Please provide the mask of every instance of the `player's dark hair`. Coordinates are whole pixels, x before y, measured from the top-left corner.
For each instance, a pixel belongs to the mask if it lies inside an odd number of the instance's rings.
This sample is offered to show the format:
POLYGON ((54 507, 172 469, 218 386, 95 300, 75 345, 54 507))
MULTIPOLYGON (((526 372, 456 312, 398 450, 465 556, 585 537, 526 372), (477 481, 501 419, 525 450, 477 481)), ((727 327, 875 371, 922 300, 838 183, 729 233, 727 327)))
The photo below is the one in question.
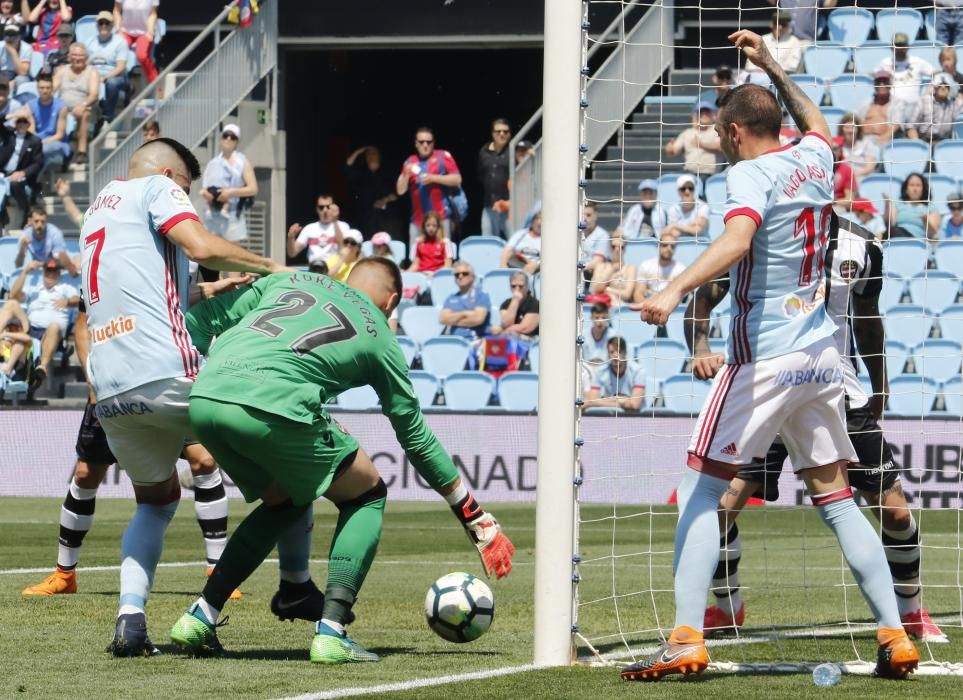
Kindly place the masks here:
POLYGON ((198 179, 201 173, 200 165, 197 159, 188 148, 178 141, 168 137, 158 137, 158 138, 143 144, 137 150, 153 148, 163 145, 173 150, 183 163, 188 170, 191 181, 198 179))
POLYGON ((730 124, 736 123, 757 137, 771 137, 778 138, 782 123, 782 111, 774 94, 764 87, 752 84, 745 84, 730 89, 718 99, 719 110, 717 118, 724 129, 730 124))
POLYGON ((930 188, 928 180, 922 173, 914 172, 908 175, 904 180, 901 186, 900 194, 903 201, 909 201, 908 189, 908 185, 911 178, 916 177, 920 178, 922 185, 922 194, 919 201, 928 202, 930 195, 930 188))
POLYGON ((612 336, 607 343, 607 347, 610 351, 613 347, 617 348, 620 355, 627 355, 627 344, 624 338, 617 336, 612 336))
POLYGON ((601 302, 595 302, 591 307, 591 314, 603 314, 608 315, 609 307, 605 303, 601 302))
POLYGON ((356 269, 371 266, 376 266, 381 267, 386 274, 390 277, 392 290, 397 296, 396 304, 401 300, 403 291, 403 285, 401 271, 397 264, 391 260, 380 256, 363 257, 355 263, 352 272, 356 269))

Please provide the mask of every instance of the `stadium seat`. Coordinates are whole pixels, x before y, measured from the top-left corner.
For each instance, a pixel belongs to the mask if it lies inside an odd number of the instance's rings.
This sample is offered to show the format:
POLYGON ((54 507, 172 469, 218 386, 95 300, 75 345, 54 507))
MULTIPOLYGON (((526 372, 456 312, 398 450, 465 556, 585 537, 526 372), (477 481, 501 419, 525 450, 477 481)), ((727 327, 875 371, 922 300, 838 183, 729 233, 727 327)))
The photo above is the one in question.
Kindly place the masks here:
POLYGON ((417 344, 410 338, 406 336, 398 336, 397 339, 405 358, 406 364, 407 367, 411 367, 412 363, 418 352, 417 344))
POLYGON ((531 412, 536 410, 538 398, 538 375, 532 372, 510 372, 503 375, 498 382, 498 394, 500 405, 508 411, 531 412))
POLYGON ((909 279, 926 270, 929 257, 929 250, 925 241, 914 239, 895 239, 883 244, 884 260, 884 269, 887 275, 896 276, 909 279))
POLYGON ((657 338, 642 344, 634 352, 635 359, 642 368, 646 378, 648 396, 655 396, 659 390, 660 385, 663 380, 675 374, 682 373, 689 358, 689 352, 684 343, 663 338, 657 338))
POLYGON ((638 240, 628 240, 624 253, 626 263, 638 266, 641 262, 658 256, 658 243, 656 239, 652 238, 638 240))
POLYGON ((421 345, 420 356, 424 370, 432 373, 438 377, 443 379, 454 373, 464 369, 471 351, 471 346, 467 339, 457 336, 438 336, 427 340, 421 345))
POLYGON ((895 340, 887 340, 885 344, 885 357, 887 372, 887 376, 892 377, 899 376, 904 373, 907 363, 911 359, 915 359, 911 350, 905 344, 895 340))
POLYGON ((832 44, 824 42, 817 46, 806 47, 804 54, 805 67, 808 73, 823 78, 824 80, 831 79, 845 72, 851 57, 851 50, 838 44, 832 44))
POLYGON ((923 343, 930 333, 932 325, 932 318, 928 316, 925 308, 921 306, 908 304, 888 309, 883 315, 883 319, 887 337, 901 342, 910 347, 914 347, 923 343))
POLYGON ((656 335, 657 326, 642 322, 639 312, 626 308, 622 308, 612 313, 611 318, 611 326, 613 334, 622 337, 630 348, 650 340, 656 335))
POLYGON ((537 338, 530 345, 528 356, 531 372, 538 373, 539 369, 540 349, 540 342, 537 338))
POLYGON ((961 359, 961 345, 957 341, 949 339, 927 339, 922 345, 914 349, 913 355, 916 369, 916 373, 940 383, 946 382, 953 377, 960 375, 961 359))
POLYGON ((912 303, 926 307, 931 315, 938 315, 955 303, 960 290, 960 279, 958 275, 951 272, 933 270, 920 273, 908 281, 912 303))
POLYGON ((36 81, 24 81, 16 85, 16 92, 15 97, 22 102, 26 102, 33 98, 38 96, 38 87, 36 81))
POLYGON ((947 414, 958 417, 963 415, 963 380, 959 377, 954 377, 942 385, 942 393, 945 403, 945 407, 947 414))
POLYGON ((940 270, 950 272, 963 279, 963 241, 942 241, 937 244, 935 251, 935 257, 937 268, 940 270))
POLYGON ((79 43, 85 45, 90 41, 94 39, 97 35, 96 15, 85 15, 77 20, 74 25, 75 40, 79 43))
POLYGON ((31 56, 30 65, 28 69, 28 75, 30 78, 35 80, 39 75, 44 65, 44 54, 36 50, 31 56))
MULTIPOLYGON (((833 107, 844 110, 844 112, 854 112, 864 103, 872 98, 874 89, 873 80, 870 76, 862 75, 846 75, 833 80, 829 88, 830 97, 833 107)), ((834 128, 831 133, 836 133, 834 128)))
MULTIPOLYGON (((666 209, 673 204, 679 202, 679 197, 676 182, 678 178, 682 173, 673 173, 663 175, 657 179, 658 187, 657 194, 658 202, 666 209)), ((703 197, 703 183, 700 177, 696 177, 696 197, 703 197)))
POLYGON ((859 192, 861 196, 871 200, 878 211, 882 212, 884 205, 884 195, 891 200, 895 200, 899 198, 901 186, 901 180, 889 174, 874 173, 864 177, 859 184, 859 192))
POLYGON ((930 188, 930 201, 933 205, 945 217, 949 217, 949 210, 947 202, 949 195, 960 188, 958 182, 950 175, 934 173, 928 176, 930 188))
POLYGON ((399 322, 406 335, 420 346, 430 338, 441 334, 443 327, 438 321, 439 313, 438 309, 432 306, 409 306, 402 311, 399 322))
POLYGON ((906 289, 906 284, 904 279, 899 276, 892 276, 887 274, 884 278, 881 292, 879 300, 879 308, 885 310, 896 306, 902 302, 902 298, 906 289))
POLYGON ((925 32, 928 39, 934 41, 937 39, 935 24, 935 9, 929 9, 924 14, 924 22, 925 32))
POLYGON ((340 394, 337 398, 338 407, 345 410, 367 410, 377 408, 379 400, 375 390, 371 387, 367 385, 350 389, 340 394))
POLYGON ((493 313, 496 314, 502 302, 511 297, 510 277, 517 270, 507 269, 497 269, 487 273, 482 281, 482 287, 489 297, 491 302, 493 313))
POLYGON ((464 411, 472 411, 486 408, 495 387, 495 381, 488 373, 475 371, 457 372, 449 377, 444 381, 444 389, 447 408, 451 410, 464 411))
POLYGON ((830 39, 835 42, 849 46, 860 46, 865 42, 874 25, 874 17, 870 10, 854 7, 837 9, 830 12, 827 21, 830 39))
POLYGON ((458 288, 451 268, 444 268, 438 270, 433 273, 430 279, 430 284, 432 300, 433 304, 437 307, 441 307, 449 296, 458 292, 458 288))
POLYGON ((724 232, 725 224, 722 214, 711 213, 709 219, 709 224, 708 231, 710 240, 714 240, 720 236, 724 232))
POLYGON ((706 243, 688 238, 682 238, 677 243, 674 258, 687 267, 691 265, 696 259, 708 246, 706 243))
POLYGON ((678 373, 667 378, 662 382, 661 393, 663 398, 665 411, 690 416, 698 415, 709 393, 711 382, 696 379, 691 373, 678 373))
POLYGON ((927 377, 916 375, 911 376, 905 375, 891 378, 889 382, 890 393, 888 398, 887 415, 914 417, 933 415, 932 409, 939 391, 938 383, 927 377))
POLYGON ((808 73, 796 74, 790 76, 791 80, 797 84, 809 98, 817 105, 821 104, 826 91, 826 85, 824 79, 808 73))
POLYGON ((906 33, 912 43, 923 24, 923 15, 919 10, 903 7, 898 7, 893 9, 882 9, 877 14, 875 23, 878 38, 884 43, 892 43, 894 34, 900 32, 906 33))
POLYGON ((963 142, 955 140, 947 140, 935 144, 933 150, 933 156, 934 168, 937 173, 953 176, 958 176, 963 169, 963 142))
POLYGON ((963 344, 963 304, 959 304, 950 306, 943 311, 938 318, 938 322, 940 329, 940 334, 943 339, 951 339, 959 343, 963 344))
POLYGON ((885 171, 903 181, 910 173, 925 173, 929 170, 930 156, 929 145, 923 141, 912 139, 894 139, 891 143, 883 148, 881 154, 881 159, 885 171))
POLYGON ((502 239, 494 237, 472 236, 462 240, 458 250, 459 258, 469 263, 473 268, 477 279, 482 279, 488 272, 499 268, 500 259, 505 243, 502 239))
POLYGON ((11 236, 0 238, 0 281, 7 276, 13 273, 16 268, 15 263, 16 256, 19 248, 19 238, 11 236))
POLYGON ((856 74, 872 75, 882 61, 891 56, 892 52, 892 45, 879 41, 867 41, 861 46, 853 48, 853 58, 854 70, 856 74))
POLYGON ((429 372, 416 370, 409 372, 409 378, 420 404, 423 409, 432 407, 439 390, 439 379, 429 372))
POLYGON ((671 313, 665 326, 666 332, 668 339, 680 342, 685 344, 685 328, 684 321, 685 307, 679 307, 671 313))
POLYGON ((910 51, 911 55, 917 56, 940 70, 939 54, 945 45, 940 42, 924 40, 920 41, 911 42, 910 51))
POLYGON ((707 180, 704 187, 705 191, 705 198, 710 207, 710 210, 715 213, 721 213, 727 199, 726 175, 723 173, 716 173, 707 180))

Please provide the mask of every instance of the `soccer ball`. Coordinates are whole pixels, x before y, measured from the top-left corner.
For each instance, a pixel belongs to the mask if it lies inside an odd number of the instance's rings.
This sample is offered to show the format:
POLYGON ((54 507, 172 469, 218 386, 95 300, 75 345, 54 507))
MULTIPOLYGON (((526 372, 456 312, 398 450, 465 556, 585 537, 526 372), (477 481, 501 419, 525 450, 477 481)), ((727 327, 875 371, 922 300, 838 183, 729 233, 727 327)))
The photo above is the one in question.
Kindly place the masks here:
POLYGON ((494 616, 494 597, 490 588, 486 583, 472 575, 461 572, 454 572, 439 578, 430 588, 427 593, 424 606, 425 614, 429 627, 443 639, 457 643, 474 641, 487 631, 491 624, 494 616))

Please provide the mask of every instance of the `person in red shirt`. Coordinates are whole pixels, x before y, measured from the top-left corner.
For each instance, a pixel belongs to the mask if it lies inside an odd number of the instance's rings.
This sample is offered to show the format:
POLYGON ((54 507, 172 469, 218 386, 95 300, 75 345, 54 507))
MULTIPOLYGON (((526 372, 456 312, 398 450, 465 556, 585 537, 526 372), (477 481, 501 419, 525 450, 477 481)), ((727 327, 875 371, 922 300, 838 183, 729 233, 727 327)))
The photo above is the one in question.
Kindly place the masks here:
POLYGON ((445 235, 441 217, 435 211, 430 211, 424 216, 421 228, 421 234, 417 240, 414 251, 413 261, 409 271, 429 274, 443 268, 450 268, 452 264, 452 254, 450 242, 445 235))
POLYGON ((842 149, 844 141, 843 137, 838 136, 833 139, 833 152, 835 165, 834 170, 834 207, 838 214, 844 214, 850 210, 854 199, 858 194, 858 187, 855 173, 852 167, 845 162, 842 149))
POLYGON ((431 128, 421 127, 416 131, 415 140, 416 153, 410 156, 405 162, 396 183, 396 194, 401 196, 410 191, 412 216, 409 228, 409 250, 413 250, 425 216, 430 210, 440 215, 444 228, 446 237, 451 237, 451 211, 448 199, 462 183, 462 177, 454 159, 448 151, 435 149, 435 137, 431 128))

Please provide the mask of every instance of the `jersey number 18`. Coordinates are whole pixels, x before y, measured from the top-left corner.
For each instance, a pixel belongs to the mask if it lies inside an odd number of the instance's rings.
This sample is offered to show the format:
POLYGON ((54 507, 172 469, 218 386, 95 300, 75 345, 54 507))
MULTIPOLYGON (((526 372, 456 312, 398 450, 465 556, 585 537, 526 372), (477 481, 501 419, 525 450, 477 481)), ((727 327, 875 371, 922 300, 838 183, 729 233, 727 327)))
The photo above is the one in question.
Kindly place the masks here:
POLYGON ((803 210, 795 222, 794 239, 803 236, 803 256, 798 279, 800 286, 807 286, 812 284, 814 276, 818 278, 822 273, 824 261, 823 251, 826 244, 828 227, 832 210, 832 204, 826 206, 820 211, 818 231, 816 224, 814 207, 809 207, 803 210))

